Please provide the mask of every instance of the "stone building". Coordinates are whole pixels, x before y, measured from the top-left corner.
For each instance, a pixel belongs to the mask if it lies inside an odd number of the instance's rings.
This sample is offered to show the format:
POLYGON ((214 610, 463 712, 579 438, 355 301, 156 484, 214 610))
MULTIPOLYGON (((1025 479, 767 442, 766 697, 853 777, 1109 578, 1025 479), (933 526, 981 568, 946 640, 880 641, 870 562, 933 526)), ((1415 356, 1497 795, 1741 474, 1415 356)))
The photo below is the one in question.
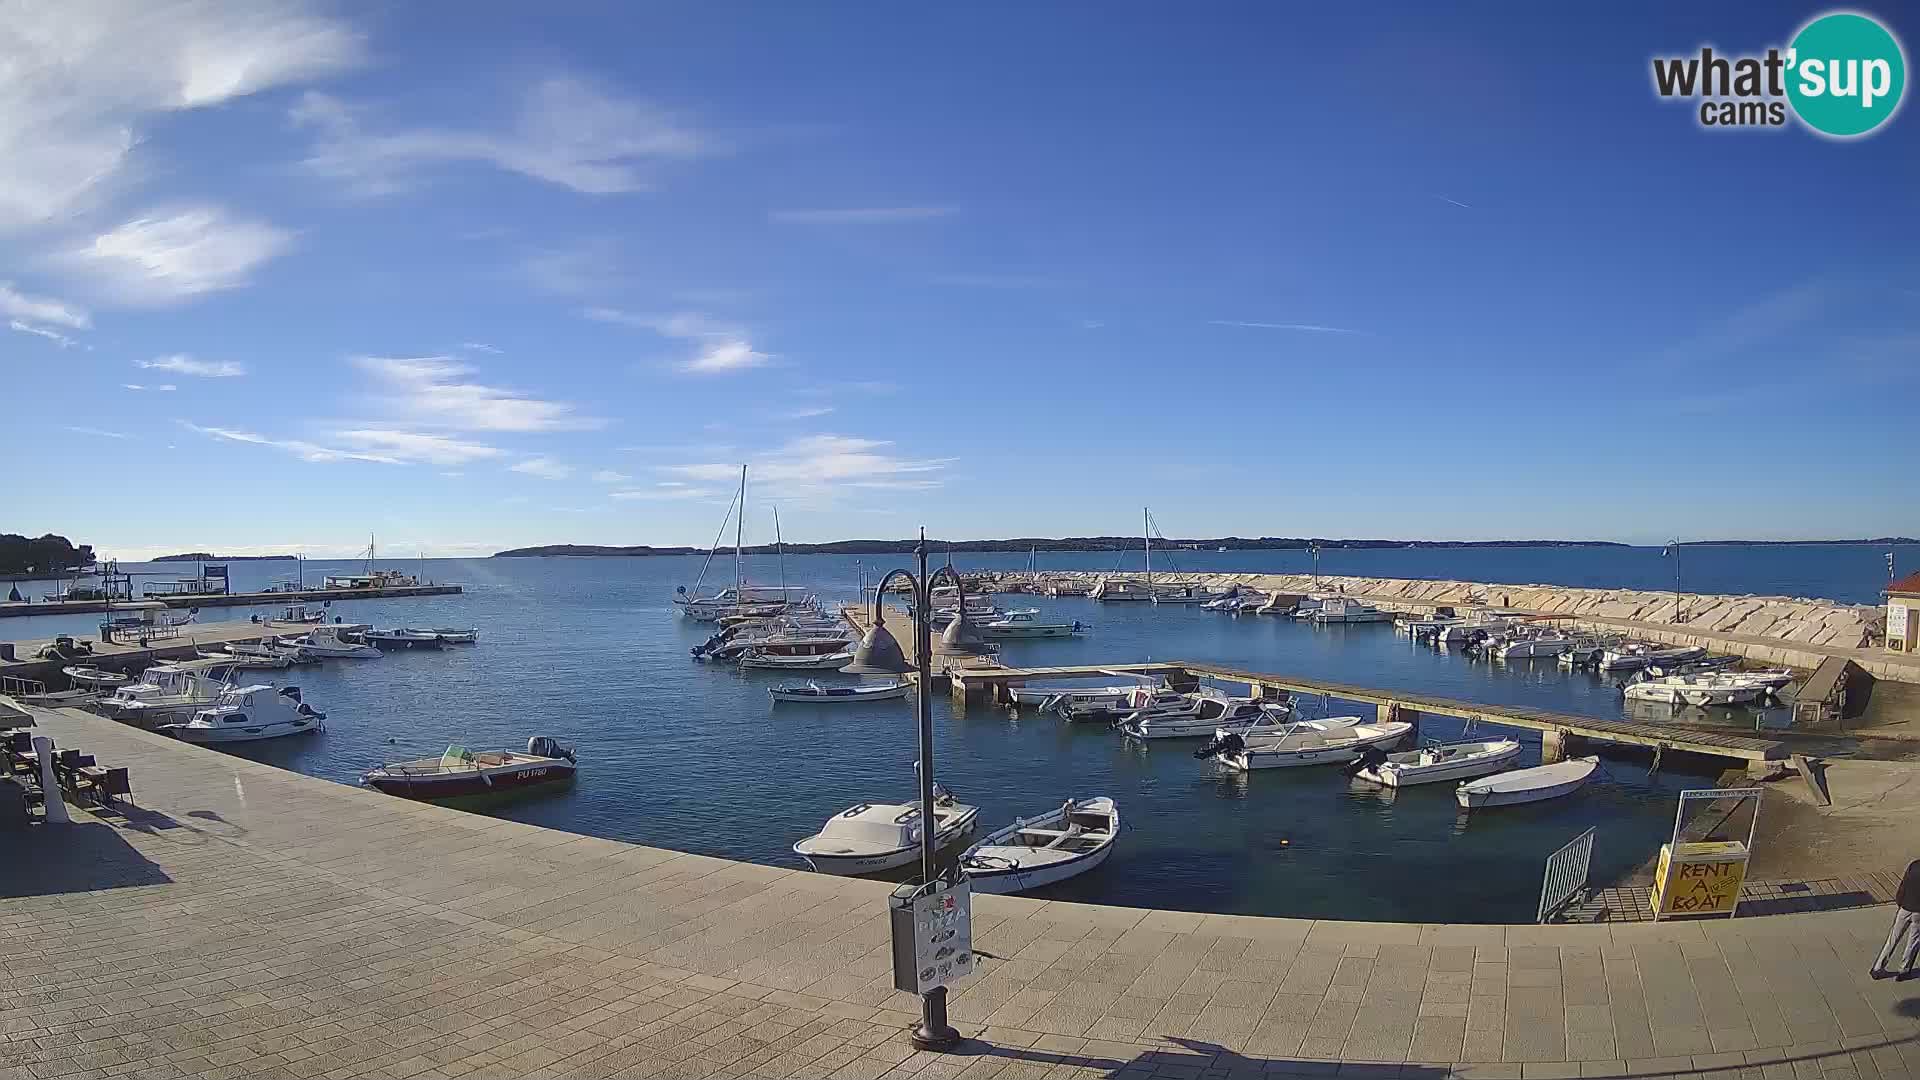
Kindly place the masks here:
POLYGON ((1889 651, 1909 653, 1920 652, 1920 571, 1892 583, 1887 592, 1886 646, 1889 651))

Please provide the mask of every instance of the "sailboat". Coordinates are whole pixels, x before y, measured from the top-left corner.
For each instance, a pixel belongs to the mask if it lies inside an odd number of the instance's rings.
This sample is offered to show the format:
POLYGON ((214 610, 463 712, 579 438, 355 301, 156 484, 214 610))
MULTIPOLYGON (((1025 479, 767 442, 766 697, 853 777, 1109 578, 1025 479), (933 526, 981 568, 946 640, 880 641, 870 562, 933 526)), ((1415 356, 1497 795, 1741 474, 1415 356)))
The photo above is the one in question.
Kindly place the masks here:
POLYGON ((784 580, 783 549, 781 564, 782 583, 777 587, 749 586, 745 581, 743 554, 743 534, 748 467, 743 463, 739 488, 703 565, 700 574, 691 590, 685 586, 677 587, 674 602, 685 616, 696 621, 711 622, 730 615, 777 615, 799 595, 805 595, 804 587, 787 585, 784 580), (709 594, 701 594, 700 589, 717 548, 717 543, 730 519, 735 525, 735 585, 709 594))
POLYGON ((1154 599, 1151 556, 1151 532, 1150 519, 1147 509, 1143 507, 1143 534, 1145 541, 1145 582, 1127 577, 1102 576, 1096 583, 1090 595, 1093 599, 1108 602, 1133 602, 1150 601, 1154 599))

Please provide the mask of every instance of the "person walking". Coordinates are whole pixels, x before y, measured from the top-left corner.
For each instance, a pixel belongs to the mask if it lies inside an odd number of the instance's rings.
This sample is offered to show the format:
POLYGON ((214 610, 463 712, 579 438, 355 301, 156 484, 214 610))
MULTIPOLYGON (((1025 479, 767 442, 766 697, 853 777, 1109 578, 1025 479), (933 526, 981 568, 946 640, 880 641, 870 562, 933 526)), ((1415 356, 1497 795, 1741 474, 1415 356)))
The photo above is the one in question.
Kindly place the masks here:
POLYGON ((1909 865, 1896 892, 1894 916, 1887 940, 1870 972, 1873 978, 1881 979, 1896 976, 1903 981, 1920 975, 1913 970, 1916 954, 1920 952, 1920 860, 1916 860, 1909 865), (1895 951, 1905 937, 1905 949, 1900 969, 1896 974, 1889 966, 1895 951))

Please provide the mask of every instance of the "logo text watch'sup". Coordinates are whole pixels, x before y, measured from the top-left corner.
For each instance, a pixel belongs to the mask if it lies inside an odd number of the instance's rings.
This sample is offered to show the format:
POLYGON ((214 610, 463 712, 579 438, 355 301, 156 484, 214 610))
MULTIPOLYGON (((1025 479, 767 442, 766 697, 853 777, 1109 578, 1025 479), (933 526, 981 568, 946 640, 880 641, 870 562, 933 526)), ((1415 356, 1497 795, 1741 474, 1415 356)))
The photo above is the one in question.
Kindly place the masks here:
POLYGON ((1782 128, 1792 116, 1818 135, 1843 139, 1867 135, 1880 129, 1898 112, 1906 86, 1906 57, 1900 42, 1883 22, 1864 14, 1844 10, 1819 16, 1802 27, 1785 47, 1770 47, 1760 54, 1724 55, 1705 45, 1693 54, 1652 58, 1653 90, 1662 99, 1685 99, 1695 104, 1698 125, 1708 128, 1782 128))

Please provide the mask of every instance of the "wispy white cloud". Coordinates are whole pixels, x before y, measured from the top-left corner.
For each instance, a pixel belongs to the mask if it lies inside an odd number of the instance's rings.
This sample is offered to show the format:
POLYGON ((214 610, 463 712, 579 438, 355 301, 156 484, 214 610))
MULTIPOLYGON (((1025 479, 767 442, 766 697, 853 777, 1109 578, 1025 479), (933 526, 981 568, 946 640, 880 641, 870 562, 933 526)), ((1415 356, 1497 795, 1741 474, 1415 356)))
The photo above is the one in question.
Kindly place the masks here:
POLYGON ((931 275, 928 279, 933 284, 961 287, 1014 290, 1038 290, 1064 287, 1068 283, 1062 279, 1044 275, 1009 273, 956 272, 931 275))
POLYGON ((9 328, 13 331, 38 336, 48 340, 63 349, 71 347, 78 343, 66 335, 52 329, 33 325, 17 319, 9 320, 9 328))
POLYGON ((291 249, 293 234, 263 222, 234 218, 222 208, 204 205, 153 211, 95 237, 91 242, 60 257, 59 262, 115 300, 132 305, 159 306, 185 301, 205 294, 246 285, 257 268, 291 249))
POLYGON ((1080 324, 1082 329, 1091 330, 1103 328, 1106 324, 1103 320, 1083 319, 1080 324))
MULTIPOLYGON (((795 439, 750 461, 753 476, 768 490, 787 498, 829 501, 849 490, 865 489, 906 491, 938 488, 942 482, 938 475, 955 459, 910 459, 893 456, 891 442, 832 434, 818 434, 795 439)), ((703 463, 665 466, 660 469, 663 474, 698 483, 722 482, 738 478, 738 463, 703 463)))
POLYGON ((535 398, 519 392, 468 381, 475 368, 445 355, 422 357, 358 357, 354 362, 381 381, 385 391, 380 400, 388 409, 421 423, 465 430, 515 431, 522 432, 583 429, 604 426, 602 421, 577 416, 572 404, 535 398))
POLYGON ((11 282, 0 280, 0 314, 34 324, 52 324, 70 329, 83 330, 91 328, 91 317, 85 309, 65 301, 53 298, 32 296, 15 290, 11 282))
POLYGON ((305 165, 314 172, 363 194, 385 194, 409 188, 435 167, 479 163, 585 194, 615 194, 649 189, 660 166, 717 152, 714 140, 657 106, 574 77, 553 77, 530 87, 509 130, 495 132, 446 128, 374 130, 362 121, 365 112, 327 95, 308 91, 291 111, 295 124, 315 131, 316 140, 305 165))
POLYGON ((123 440, 129 438, 127 434, 119 432, 83 426, 63 426, 63 430, 79 434, 98 437, 104 437, 123 440))
POLYGON ((632 478, 627 474, 612 469, 601 469, 593 473, 592 478, 596 483, 611 484, 617 484, 629 482, 632 478))
POLYGON ((172 384, 161 384, 150 386, 142 384, 124 383, 123 388, 127 390, 139 392, 149 390, 160 392, 171 392, 176 390, 176 386, 172 384))
POLYGON ((561 480, 570 477, 574 471, 572 466, 547 456, 536 456, 509 466, 511 471, 550 480, 561 480))
POLYGON ((276 439, 245 430, 194 424, 184 420, 178 422, 186 429, 215 439, 275 448, 291 453, 306 461, 313 462, 360 461, 387 464, 403 464, 398 458, 388 455, 335 448, 296 439, 276 439))
POLYGON ((886 207, 775 210, 769 213, 769 220, 779 224, 816 225, 880 225, 919 222, 950 216, 958 212, 955 206, 901 206, 886 207))
POLYGON ((628 285, 628 277, 615 246, 603 238, 588 241, 540 249, 521 256, 514 268, 519 276, 534 288, 554 295, 570 297, 593 297, 615 292, 628 285))
POLYGON ((830 414, 836 410, 833 406, 821 405, 817 406, 799 407, 784 411, 780 415, 783 419, 796 420, 814 418, 830 414))
POLYGON ((492 446, 438 434, 379 428, 358 428, 338 432, 336 438, 365 451, 395 458, 402 461, 441 465, 458 465, 477 460, 501 457, 505 451, 492 446))
POLYGON ((145 121, 164 114, 213 107, 257 92, 350 68, 363 59, 362 37, 346 23, 301 0, 27 0, 6 5, 0 36, 0 195, 0 228, 52 222, 97 201, 126 183, 145 121))
POLYGON ((617 490, 609 493, 609 498, 624 501, 681 500, 693 500, 715 497, 722 493, 717 489, 692 486, 680 483, 662 483, 651 488, 617 490))
POLYGON ((1775 339, 1806 324, 1826 307, 1831 297, 1829 288, 1818 282, 1806 282, 1772 292, 1728 314, 1711 320, 1698 332, 1659 351, 1656 357, 1660 362, 1694 364, 1719 360, 1775 339))
POLYGON ((150 361, 135 360, 133 365, 145 369, 158 370, 203 378, 224 378, 244 376, 247 372, 244 365, 229 361, 201 361, 182 353, 159 357, 150 361))
POLYGON ((695 353, 677 363, 678 370, 691 374, 725 374, 765 366, 773 362, 773 357, 754 348, 744 328, 719 322, 704 314, 689 312, 661 315, 633 313, 605 307, 591 307, 581 313, 591 320, 651 330, 665 337, 698 343, 695 353))
POLYGON ((1440 194, 1435 193, 1433 196, 1435 199, 1463 209, 1474 209, 1471 205, 1465 202, 1440 194))
POLYGON ((1280 323, 1234 320, 1209 320, 1209 325, 1232 327, 1337 334, 1358 334, 1363 332, 1357 330, 1316 324, 1292 323, 1280 323))
POLYGON ((503 350, 490 344, 477 342, 466 342, 461 345, 462 349, 470 351, 478 351, 493 354, 500 354, 503 350))

